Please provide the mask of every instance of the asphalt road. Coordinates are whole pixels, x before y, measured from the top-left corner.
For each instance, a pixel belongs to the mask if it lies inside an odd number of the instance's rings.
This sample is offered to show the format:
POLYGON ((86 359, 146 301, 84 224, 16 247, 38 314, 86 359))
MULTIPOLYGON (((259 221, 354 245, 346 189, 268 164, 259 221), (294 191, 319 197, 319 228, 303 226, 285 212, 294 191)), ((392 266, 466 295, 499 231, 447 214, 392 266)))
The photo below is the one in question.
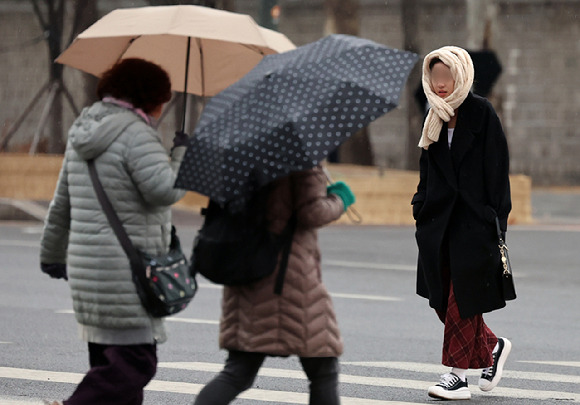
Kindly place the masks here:
MULTIPOLYGON (((323 277, 332 295, 345 343, 345 352, 341 359, 341 392, 343 404, 422 404, 435 402, 425 392, 447 369, 440 364, 443 327, 425 300, 414 294, 416 250, 413 227, 365 227, 331 226, 319 232, 323 255, 323 277)), ((483 393, 477 388, 478 371, 468 373, 473 404, 556 404, 580 402, 580 316, 578 292, 580 288, 580 225, 569 223, 511 227, 508 233, 508 243, 519 297, 504 309, 485 316, 486 322, 496 334, 510 338, 513 347, 501 385, 490 393, 483 393)), ((38 265, 38 244, 41 228, 37 222, 0 222, 0 405, 32 404, 42 399, 61 399, 67 397, 87 369, 86 345, 78 339, 67 284, 41 274, 38 265)), ((159 347, 160 366, 155 379, 148 387, 144 404, 190 404, 198 390, 221 368, 225 354, 217 348, 220 288, 200 279, 201 287, 193 303, 183 312, 169 319, 170 340, 159 347)), ((307 403, 308 386, 296 358, 282 359, 267 360, 253 388, 235 404, 272 404, 307 403)), ((184 246, 191 246, 199 219, 182 213, 176 217, 184 246)))

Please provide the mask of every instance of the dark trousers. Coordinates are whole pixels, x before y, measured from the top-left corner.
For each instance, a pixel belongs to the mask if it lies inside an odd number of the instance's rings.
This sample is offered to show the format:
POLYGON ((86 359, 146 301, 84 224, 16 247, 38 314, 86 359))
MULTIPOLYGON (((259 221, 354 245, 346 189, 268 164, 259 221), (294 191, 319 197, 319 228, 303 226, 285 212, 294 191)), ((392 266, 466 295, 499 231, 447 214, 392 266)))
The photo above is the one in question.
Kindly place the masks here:
POLYGON ((157 361, 156 346, 147 344, 135 345, 105 345, 89 343, 89 360, 91 368, 77 387, 74 393, 68 400, 64 401, 64 405, 141 405, 143 401, 143 389, 156 373, 157 361))
MULTIPOLYGON (((258 372, 266 356, 265 354, 234 351, 230 351, 223 370, 201 390, 193 405, 226 405, 235 399, 237 395, 251 387, 258 372)), ((339 364, 337 357, 306 358, 301 356, 300 361, 310 383, 310 405, 336 405, 340 404, 338 389, 339 364)))

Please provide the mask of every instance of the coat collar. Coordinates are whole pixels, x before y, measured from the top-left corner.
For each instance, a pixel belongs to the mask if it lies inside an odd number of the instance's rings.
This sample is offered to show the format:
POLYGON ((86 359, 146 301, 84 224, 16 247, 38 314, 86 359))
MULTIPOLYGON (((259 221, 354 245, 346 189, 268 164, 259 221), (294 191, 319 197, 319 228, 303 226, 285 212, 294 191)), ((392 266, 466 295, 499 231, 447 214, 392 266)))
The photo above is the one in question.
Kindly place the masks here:
POLYGON ((448 144, 447 131, 448 127, 446 123, 443 125, 438 142, 430 145, 429 150, 435 160, 442 170, 449 183, 453 188, 457 189, 457 173, 467 152, 476 138, 476 134, 480 133, 483 122, 484 114, 482 103, 478 102, 479 97, 470 93, 459 108, 457 122, 454 132, 451 150, 449 150, 448 144))

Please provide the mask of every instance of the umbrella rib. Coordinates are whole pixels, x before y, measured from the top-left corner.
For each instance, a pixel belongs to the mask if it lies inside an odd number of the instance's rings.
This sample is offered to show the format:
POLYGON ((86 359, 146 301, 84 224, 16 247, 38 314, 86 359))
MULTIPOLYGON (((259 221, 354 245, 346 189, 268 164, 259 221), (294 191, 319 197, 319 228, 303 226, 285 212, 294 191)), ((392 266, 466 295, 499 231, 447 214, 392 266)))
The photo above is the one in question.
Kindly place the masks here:
POLYGON ((264 56, 266 55, 264 51, 255 45, 245 44, 240 43, 240 45, 244 47, 253 51, 257 51, 259 54, 264 56))
POLYGON ((196 38, 197 43, 198 45, 200 56, 200 63, 201 71, 200 69, 201 85, 201 96, 205 98, 205 77, 204 60, 202 43, 201 38, 196 38))
POLYGON ((133 42, 142 37, 142 35, 138 35, 136 36, 131 38, 128 42, 125 48, 121 53, 119 59, 119 61, 131 46, 133 43, 133 42))

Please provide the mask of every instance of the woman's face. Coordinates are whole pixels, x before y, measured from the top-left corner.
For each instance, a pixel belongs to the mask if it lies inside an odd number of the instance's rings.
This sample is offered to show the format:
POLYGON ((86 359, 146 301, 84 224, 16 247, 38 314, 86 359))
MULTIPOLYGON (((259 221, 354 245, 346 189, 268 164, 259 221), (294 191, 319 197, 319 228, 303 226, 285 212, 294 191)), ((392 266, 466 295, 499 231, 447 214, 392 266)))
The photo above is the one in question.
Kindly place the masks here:
POLYGON ((453 93, 455 84, 450 68, 441 62, 437 62, 431 69, 431 85, 433 90, 436 94, 442 98, 446 97, 453 93))

